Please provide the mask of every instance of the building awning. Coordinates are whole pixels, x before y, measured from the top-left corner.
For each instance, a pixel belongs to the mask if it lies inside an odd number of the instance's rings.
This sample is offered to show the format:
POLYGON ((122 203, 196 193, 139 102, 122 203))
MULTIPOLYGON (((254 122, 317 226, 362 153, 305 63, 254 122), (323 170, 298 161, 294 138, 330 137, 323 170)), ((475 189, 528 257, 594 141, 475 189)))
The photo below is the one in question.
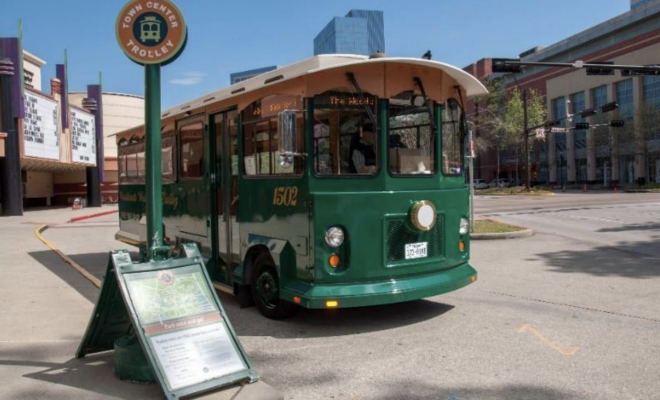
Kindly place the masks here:
POLYGON ((57 161, 46 160, 33 158, 21 158, 21 168, 26 171, 45 172, 61 172, 84 171, 86 170, 87 165, 71 163, 65 163, 57 161))

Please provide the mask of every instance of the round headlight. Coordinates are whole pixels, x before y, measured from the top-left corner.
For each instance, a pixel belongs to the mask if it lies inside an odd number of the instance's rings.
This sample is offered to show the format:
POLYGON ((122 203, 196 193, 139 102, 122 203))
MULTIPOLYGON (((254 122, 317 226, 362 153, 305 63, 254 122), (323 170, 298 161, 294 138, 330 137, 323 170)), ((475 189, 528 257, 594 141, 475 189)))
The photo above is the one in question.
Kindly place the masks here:
POLYGON ((461 218, 460 222, 459 233, 460 235, 464 235, 468 233, 469 227, 469 223, 467 219, 465 218, 461 218))
POLYGON ((428 231, 432 229, 436 222, 436 210, 433 204, 429 201, 424 200, 416 203, 413 207, 410 215, 412 224, 419 230, 428 231))
POLYGON ((342 229, 338 227, 332 227, 327 230, 325 237, 325 240, 328 245, 334 248, 338 247, 343 244, 344 238, 344 233, 342 229))

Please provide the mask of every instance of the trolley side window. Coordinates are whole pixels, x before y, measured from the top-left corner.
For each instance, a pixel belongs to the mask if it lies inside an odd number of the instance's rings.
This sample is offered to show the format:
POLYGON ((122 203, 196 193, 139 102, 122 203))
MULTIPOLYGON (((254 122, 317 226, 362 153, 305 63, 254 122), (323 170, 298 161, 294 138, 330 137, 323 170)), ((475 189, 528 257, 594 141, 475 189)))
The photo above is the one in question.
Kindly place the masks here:
POLYGON ((401 93, 390 99, 389 104, 388 148, 390 173, 394 175, 430 175, 436 173, 436 134, 433 130, 431 108, 427 102, 432 101, 411 90, 401 93))
POLYGON ((181 126, 179 131, 180 137, 180 144, 179 148, 180 162, 179 167, 180 173, 180 177, 186 179, 200 179, 203 175, 203 143, 204 125, 202 121, 192 123, 181 126))
POLYGON ((301 104, 301 97, 279 94, 263 98, 252 103, 242 111, 243 133, 243 167, 245 176, 302 175, 304 170, 304 159, 300 157, 295 157, 292 164, 280 164, 280 155, 278 143, 278 112, 286 110, 297 110, 296 125, 298 153, 304 153, 303 126, 304 119, 301 104))
POLYGON ((371 176, 375 174, 379 167, 378 147, 379 137, 379 131, 372 121, 367 109, 369 107, 375 117, 377 100, 375 96, 365 93, 361 94, 353 93, 351 89, 341 88, 336 90, 325 92, 314 97, 314 126, 313 130, 314 140, 314 173, 320 176, 357 175, 371 176))
POLYGON ((174 166, 174 150, 176 141, 174 136, 169 137, 162 138, 161 170, 162 168, 162 180, 163 184, 173 184, 176 180, 176 174, 174 166))
POLYGON ((446 105, 443 109, 442 128, 442 172, 446 175, 460 175, 463 171, 463 155, 462 146, 463 142, 462 111, 457 100, 452 98, 448 100, 446 105))
MULTIPOLYGON (((118 162, 119 184, 145 184, 146 180, 146 161, 145 144, 142 139, 135 137, 130 142, 124 139, 118 143, 118 162)), ((161 167, 163 184, 170 184, 176 182, 176 171, 174 167, 175 153, 175 136, 170 136, 162 139, 161 152, 161 167)))

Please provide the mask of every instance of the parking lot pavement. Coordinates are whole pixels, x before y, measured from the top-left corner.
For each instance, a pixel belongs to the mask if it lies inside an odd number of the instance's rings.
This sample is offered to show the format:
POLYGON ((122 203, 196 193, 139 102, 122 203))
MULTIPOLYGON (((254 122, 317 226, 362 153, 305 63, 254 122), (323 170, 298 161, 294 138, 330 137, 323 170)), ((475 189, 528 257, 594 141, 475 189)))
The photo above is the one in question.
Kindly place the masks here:
MULTIPOLYGON (((220 296, 242 343, 262 378, 292 400, 505 399, 654 399, 660 390, 660 316, 659 271, 635 253, 541 230, 535 237, 506 241, 483 241, 471 243, 472 263, 479 272, 479 281, 457 292, 413 302, 386 306, 326 311, 302 310, 289 321, 264 320, 255 308, 240 309, 235 298, 225 295, 220 296)), ((32 309, 28 319, 14 311, 14 326, 1 328, 0 399, 43 397, 50 398, 112 398, 135 399, 161 398, 156 387, 119 383, 111 374, 111 354, 78 362, 71 358, 93 306, 95 288, 67 266, 46 255, 29 256, 46 250, 41 244, 30 242, 30 248, 16 248, 16 254, 26 251, 29 262, 9 274, 30 274, 40 282, 14 290, 13 296, 1 297, 8 286, 0 286, 0 297, 23 310, 32 309)), ((122 245, 109 238, 117 224, 110 215, 82 225, 49 229, 44 235, 73 258, 94 270, 105 253, 122 245)), ((625 240, 626 231, 618 233, 625 240)))

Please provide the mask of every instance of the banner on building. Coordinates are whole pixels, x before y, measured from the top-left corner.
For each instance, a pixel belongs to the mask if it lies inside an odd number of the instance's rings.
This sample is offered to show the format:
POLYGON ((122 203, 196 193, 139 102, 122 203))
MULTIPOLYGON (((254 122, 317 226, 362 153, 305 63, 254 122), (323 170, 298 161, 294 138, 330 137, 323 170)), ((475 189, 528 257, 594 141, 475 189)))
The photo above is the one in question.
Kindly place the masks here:
POLYGON ((95 118, 92 114, 73 108, 71 110, 71 122, 70 126, 71 130, 72 148, 72 161, 78 163, 82 163, 96 166, 96 139, 95 118))
POLYGON ((55 160, 60 160, 60 149, 58 125, 58 102, 26 91, 25 96, 25 117, 23 120, 23 130, 24 152, 24 156, 55 160))

